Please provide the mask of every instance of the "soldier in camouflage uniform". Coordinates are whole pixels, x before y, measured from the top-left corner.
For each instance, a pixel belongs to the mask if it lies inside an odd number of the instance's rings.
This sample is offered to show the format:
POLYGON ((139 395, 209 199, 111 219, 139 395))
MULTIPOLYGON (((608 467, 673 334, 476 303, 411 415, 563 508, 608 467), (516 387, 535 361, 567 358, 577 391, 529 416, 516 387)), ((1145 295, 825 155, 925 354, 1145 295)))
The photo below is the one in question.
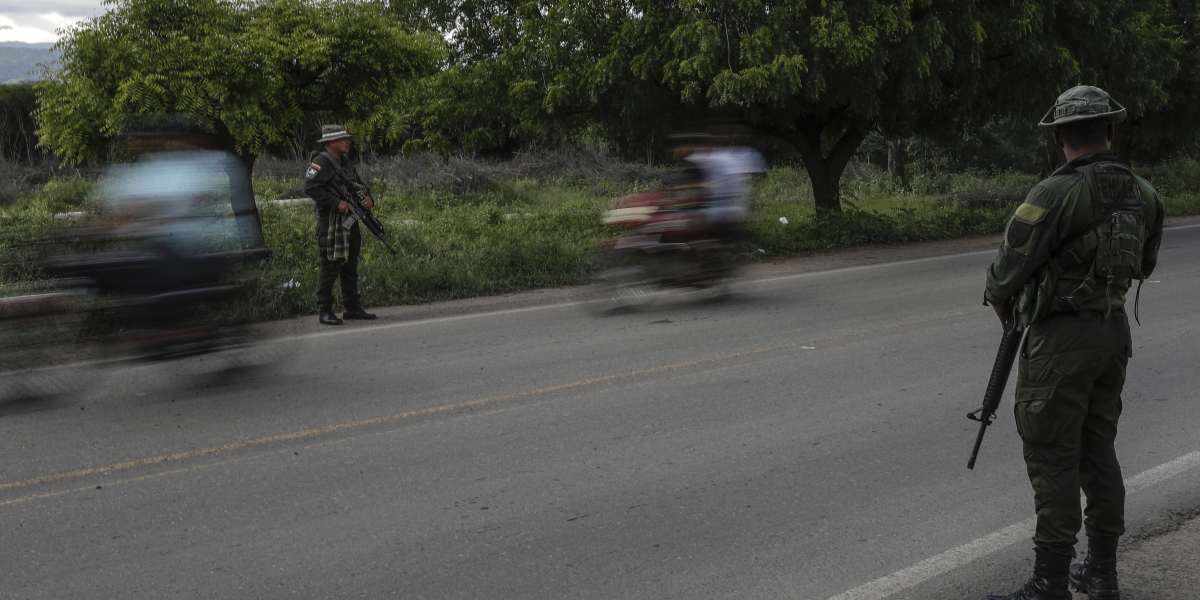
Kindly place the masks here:
MULTIPOLYGON (((361 243, 361 230, 356 220, 348 231, 342 225, 344 217, 350 213, 350 205, 332 190, 336 186, 347 187, 337 176, 338 172, 366 194, 363 206, 369 209, 374 205, 369 189, 346 159, 351 143, 351 135, 340 125, 324 125, 322 129, 322 136, 318 141, 324 149, 310 158, 310 164, 305 174, 305 193, 314 200, 317 220, 316 232, 320 253, 320 272, 316 294, 320 323, 328 325, 340 325, 344 322, 333 312, 333 282, 340 278, 344 319, 374 319, 377 317, 363 310, 358 289, 358 265, 361 243)), ((355 190, 345 189, 350 194, 355 190)))
POLYGON ((1154 188, 1119 162, 1111 146, 1115 125, 1125 117, 1125 110, 1098 87, 1079 86, 1063 93, 1039 125, 1050 129, 1069 162, 1036 186, 1010 220, 1000 252, 987 274, 985 304, 991 304, 1003 323, 1013 317, 1029 327, 1020 356, 1014 413, 1035 498, 1036 518, 1034 575, 1024 587, 1007 597, 988 596, 989 600, 1070 600, 1069 584, 1095 600, 1117 600, 1116 551, 1118 537, 1124 533, 1124 485, 1113 445, 1122 408, 1121 393, 1132 348, 1125 297, 1135 278, 1139 283, 1154 270, 1163 227, 1164 208, 1154 188), (1083 564, 1070 565, 1081 523, 1088 533, 1089 553, 1083 564), (1087 507, 1081 516, 1079 490, 1087 495, 1087 507))

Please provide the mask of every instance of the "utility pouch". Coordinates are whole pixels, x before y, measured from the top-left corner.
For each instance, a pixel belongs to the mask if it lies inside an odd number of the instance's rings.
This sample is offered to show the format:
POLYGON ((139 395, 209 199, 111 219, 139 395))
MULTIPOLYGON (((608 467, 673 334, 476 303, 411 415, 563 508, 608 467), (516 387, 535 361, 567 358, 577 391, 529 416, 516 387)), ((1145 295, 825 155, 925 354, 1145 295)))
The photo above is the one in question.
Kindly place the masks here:
POLYGON ((1026 283, 1018 294, 1016 307, 1017 317, 1021 326, 1026 327, 1041 320, 1049 314, 1054 306, 1054 289, 1058 278, 1052 269, 1045 267, 1035 272, 1032 278, 1026 283))

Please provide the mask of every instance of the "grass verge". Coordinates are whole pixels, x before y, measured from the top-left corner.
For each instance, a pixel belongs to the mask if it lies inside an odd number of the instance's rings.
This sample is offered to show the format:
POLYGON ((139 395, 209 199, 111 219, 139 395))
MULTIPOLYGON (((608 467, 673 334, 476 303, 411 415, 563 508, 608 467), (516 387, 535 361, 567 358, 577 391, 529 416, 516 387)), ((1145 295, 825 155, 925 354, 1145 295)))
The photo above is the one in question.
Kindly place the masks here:
MULTIPOLYGON (((527 157, 515 166, 470 164, 470 169, 419 170, 419 165, 396 160, 362 169, 373 181, 379 216, 399 254, 392 258, 374 238, 364 232, 360 288, 368 306, 407 304, 583 283, 590 277, 592 245, 616 232, 598 226, 599 214, 613 197, 657 185, 658 173, 642 168, 605 166, 586 172, 572 166, 593 164, 584 157, 565 167, 550 160, 527 157)), ((775 167, 756 183, 748 232, 758 258, 782 257, 846 246, 926 241, 1002 231, 1013 207, 1036 182, 1036 177, 1018 174, 988 175, 976 173, 918 176, 903 187, 884 174, 861 168, 844 179, 845 212, 831 216, 814 212, 809 183, 802 170, 775 167)), ((251 293, 236 311, 258 321, 313 313, 318 266, 312 204, 280 205, 271 201, 298 196, 303 166, 277 162, 263 168, 255 183, 266 240, 275 252, 271 260, 250 269, 251 293)), ((63 224, 56 213, 96 213, 92 180, 75 177, 54 180, 0 209, 1 283, 14 283, 38 278, 35 250, 63 224)), ((1162 193, 1170 215, 1200 214, 1200 163, 1184 159, 1144 171, 1162 193)))

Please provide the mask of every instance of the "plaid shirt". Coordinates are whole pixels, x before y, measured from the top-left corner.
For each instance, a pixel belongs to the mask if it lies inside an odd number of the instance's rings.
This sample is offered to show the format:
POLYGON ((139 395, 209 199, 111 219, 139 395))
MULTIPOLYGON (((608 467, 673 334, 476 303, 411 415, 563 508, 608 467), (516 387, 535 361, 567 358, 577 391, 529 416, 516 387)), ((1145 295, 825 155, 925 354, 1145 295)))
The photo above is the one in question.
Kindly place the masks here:
MULTIPOLYGON (((335 170, 341 170, 345 176, 369 194, 369 190, 352 167, 343 163, 328 153, 322 152, 312 157, 305 175, 305 193, 314 200, 317 221, 316 232, 322 259, 328 261, 344 260, 349 256, 349 231, 341 226, 345 217, 336 210, 341 199, 332 192, 329 183, 335 179, 335 170)), ((360 226, 356 221, 351 228, 360 226)))

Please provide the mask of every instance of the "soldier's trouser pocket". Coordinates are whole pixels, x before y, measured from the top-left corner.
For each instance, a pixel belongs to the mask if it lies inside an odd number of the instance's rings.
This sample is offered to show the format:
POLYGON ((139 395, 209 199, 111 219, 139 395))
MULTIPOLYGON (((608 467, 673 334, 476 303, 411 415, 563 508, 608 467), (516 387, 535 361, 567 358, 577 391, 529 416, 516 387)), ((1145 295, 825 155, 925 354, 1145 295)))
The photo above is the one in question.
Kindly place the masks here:
POLYGON ((1059 429, 1061 421, 1052 417, 1055 408, 1052 404, 1055 389, 1054 385, 1025 385, 1018 387, 1014 411, 1018 433, 1025 442, 1033 444, 1046 444, 1063 438, 1059 429))

